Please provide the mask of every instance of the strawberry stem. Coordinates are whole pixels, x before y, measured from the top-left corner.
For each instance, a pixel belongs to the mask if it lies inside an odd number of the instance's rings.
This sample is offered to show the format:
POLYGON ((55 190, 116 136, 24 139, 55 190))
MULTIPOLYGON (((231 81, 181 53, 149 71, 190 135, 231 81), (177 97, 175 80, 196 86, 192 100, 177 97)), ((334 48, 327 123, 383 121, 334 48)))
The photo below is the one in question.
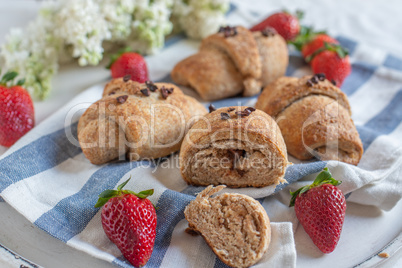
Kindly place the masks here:
POLYGON ((136 196, 141 199, 144 199, 150 196, 154 193, 154 190, 152 189, 147 190, 136 193, 130 190, 123 190, 124 186, 130 181, 131 177, 130 175, 130 178, 121 184, 117 187, 117 190, 112 190, 110 189, 106 190, 99 194, 99 198, 96 204, 95 205, 96 208, 101 207, 111 198, 126 194, 132 194, 136 196))
POLYGON ((336 186, 342 183, 342 181, 338 181, 333 178, 331 173, 330 172, 326 166, 317 176, 313 183, 311 185, 307 185, 302 187, 294 192, 289 191, 292 196, 289 206, 290 207, 294 206, 297 197, 311 189, 322 185, 325 184, 330 184, 336 186))

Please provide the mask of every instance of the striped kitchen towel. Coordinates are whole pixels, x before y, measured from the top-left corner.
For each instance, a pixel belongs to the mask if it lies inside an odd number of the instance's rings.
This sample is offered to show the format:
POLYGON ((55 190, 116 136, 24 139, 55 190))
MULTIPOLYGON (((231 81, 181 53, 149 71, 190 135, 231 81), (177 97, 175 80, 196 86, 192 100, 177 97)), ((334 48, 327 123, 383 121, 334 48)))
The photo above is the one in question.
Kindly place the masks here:
MULTIPOLYGON (((131 176, 131 180, 126 188, 136 191, 152 188, 156 191, 149 199, 157 206, 157 235, 153 254, 146 267, 226 267, 215 256, 201 237, 188 236, 184 231, 187 225, 183 212, 185 207, 203 187, 188 186, 182 179, 179 171, 177 154, 153 161, 129 162, 116 162, 98 166, 93 165, 84 157, 77 141, 77 122, 84 109, 100 98, 103 85, 96 85, 81 94, 30 132, 0 158, 0 192, 5 201, 41 229, 71 246, 122 267, 132 267, 105 235, 101 225, 99 209, 93 208, 102 190, 114 188, 131 176)), ((286 170, 286 178, 289 184, 262 188, 228 189, 224 191, 247 194, 258 199, 266 209, 272 222, 272 242, 268 252, 256 267, 293 267, 296 263, 296 250, 293 235, 296 224, 294 210, 287 207, 290 196, 288 191, 304 184, 314 176, 308 176, 329 166, 335 178, 342 178, 343 183, 340 187, 348 197, 348 201, 375 206, 384 210, 391 210, 402 196, 399 180, 401 176, 402 152, 402 59, 341 36, 337 39, 350 50, 353 70, 341 89, 348 95, 352 107, 353 117, 364 145, 365 152, 361 161, 357 167, 334 161, 296 162, 286 170), (277 192, 282 194, 272 195, 277 192)), ((196 51, 198 43, 178 36, 168 40, 164 49, 160 54, 147 58, 153 80, 170 81, 169 72, 176 62, 196 51)), ((297 52, 291 52, 287 75, 299 76, 312 72, 297 52)), ((253 105, 257 97, 235 97, 212 103, 217 107, 242 104, 253 105)), ((247 18, 233 6, 227 20, 233 24, 249 25, 247 18)), ((195 97, 195 92, 184 90, 195 97)))

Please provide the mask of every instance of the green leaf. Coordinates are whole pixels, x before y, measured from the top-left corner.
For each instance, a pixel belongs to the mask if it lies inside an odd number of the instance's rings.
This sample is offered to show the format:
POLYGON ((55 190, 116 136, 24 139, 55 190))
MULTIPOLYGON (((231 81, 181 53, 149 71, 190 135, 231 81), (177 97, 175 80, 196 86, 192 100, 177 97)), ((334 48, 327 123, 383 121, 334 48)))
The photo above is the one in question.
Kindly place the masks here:
POLYGON ((301 10, 296 10, 296 13, 295 14, 299 21, 303 19, 304 17, 304 12, 301 10))
POLYGON ((323 169, 323 171, 318 174, 314 182, 312 183, 316 185, 317 185, 324 181, 324 180, 328 180, 332 178, 332 174, 329 171, 327 167, 323 169))
POLYGON ((303 187, 302 187, 298 195, 300 196, 302 194, 306 192, 310 189, 310 186, 308 185, 303 187))
POLYGON ((293 41, 289 41, 288 43, 294 46, 297 50, 301 51, 303 46, 308 43, 315 37, 316 33, 315 33, 313 28, 311 27, 305 26, 301 26, 300 31, 298 35, 293 41))
POLYGON ((327 50, 336 52, 339 57, 342 58, 346 57, 349 53, 347 49, 342 47, 342 46, 338 44, 334 44, 326 42, 325 43, 325 49, 323 50, 327 50))
POLYGON ((303 187, 297 190, 298 191, 292 192, 290 190, 291 197, 292 195, 289 206, 290 207, 294 206, 296 198, 298 197, 300 192, 303 187))
POLYGON ((124 182, 117 187, 117 190, 121 191, 126 184, 130 181, 131 177, 130 175, 129 179, 124 182))
POLYGON ((313 183, 311 185, 307 185, 300 188, 294 192, 290 192, 291 196, 292 195, 289 206, 290 207, 294 206, 297 197, 311 189, 318 186, 325 184, 331 184, 335 186, 337 186, 343 182, 341 181, 335 180, 327 167, 325 167, 317 176, 313 183))
POLYGON ((148 189, 150 190, 145 190, 138 193, 136 193, 130 190, 124 190, 123 193, 127 193, 132 194, 138 197, 139 198, 143 199, 147 198, 147 197, 152 195, 154 192, 154 190, 152 189, 148 189))
POLYGON ((107 201, 111 198, 99 198, 96 204, 95 203, 95 208, 98 208, 103 206, 103 205, 107 203, 107 201))
POLYGON ((148 190, 142 191, 135 195, 138 197, 142 199, 144 199, 148 197, 149 196, 153 195, 154 191, 154 189, 150 189, 148 190))
POLYGON ((25 78, 23 79, 18 80, 17 84, 15 85, 22 86, 25 82, 25 78))
POLYGON ((114 196, 117 196, 120 192, 121 191, 113 190, 106 190, 102 192, 99 196, 101 198, 109 198, 109 199, 114 196))
POLYGON ((2 77, 1 82, 3 84, 5 84, 10 81, 14 79, 18 76, 18 73, 14 71, 10 71, 12 72, 8 72, 2 77))

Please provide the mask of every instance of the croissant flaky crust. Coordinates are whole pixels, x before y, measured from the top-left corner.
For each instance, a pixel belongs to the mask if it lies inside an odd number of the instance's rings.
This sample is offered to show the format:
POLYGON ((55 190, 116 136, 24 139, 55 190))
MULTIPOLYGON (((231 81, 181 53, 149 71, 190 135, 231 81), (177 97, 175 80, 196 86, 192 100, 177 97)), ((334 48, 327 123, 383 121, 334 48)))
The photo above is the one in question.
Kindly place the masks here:
POLYGON ((196 122, 189 131, 182 144, 180 152, 180 167, 183 178, 188 183, 194 185, 217 185, 224 184, 230 187, 261 187, 285 182, 284 175, 288 164, 285 144, 279 128, 276 123, 270 116, 263 112, 250 107, 242 106, 238 107, 229 107, 221 108, 206 115, 203 119, 196 122))
POLYGON ((181 90, 172 84, 164 83, 154 83, 150 82, 143 84, 121 78, 113 80, 104 87, 103 98, 91 105, 80 118, 78 125, 78 139, 84 154, 93 164, 102 164, 123 157, 133 161, 143 159, 151 159, 166 156, 179 150, 182 141, 187 130, 196 119, 208 112, 206 108, 195 99, 183 94, 181 90))
POLYGON ((241 26, 231 28, 235 34, 228 34, 224 31, 209 36, 202 41, 199 52, 179 62, 174 68, 171 73, 172 78, 175 83, 194 88, 204 100, 216 100, 236 95, 242 92, 244 96, 250 96, 260 93, 261 87, 268 84, 277 78, 283 76, 286 70, 288 63, 288 52, 286 42, 281 36, 272 31, 268 33, 252 32, 241 26))
POLYGON ((275 118, 280 128, 286 144, 289 153, 299 159, 305 160, 317 157, 323 160, 337 160, 355 165, 359 163, 363 153, 363 149, 361 140, 351 117, 350 105, 346 96, 342 91, 331 83, 322 75, 306 76, 301 78, 287 77, 280 78, 265 88, 259 97, 256 104, 256 108, 263 110, 275 118))

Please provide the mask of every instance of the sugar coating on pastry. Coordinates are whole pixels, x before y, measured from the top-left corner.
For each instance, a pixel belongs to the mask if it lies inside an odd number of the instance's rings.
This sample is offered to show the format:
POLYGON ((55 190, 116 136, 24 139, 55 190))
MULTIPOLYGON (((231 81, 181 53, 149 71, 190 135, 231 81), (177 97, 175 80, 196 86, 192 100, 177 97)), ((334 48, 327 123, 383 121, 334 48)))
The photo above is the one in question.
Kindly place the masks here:
POLYGON ((210 197, 226 187, 221 185, 214 188, 210 185, 195 198, 186 208, 184 213, 191 229, 201 234, 206 242, 218 257, 226 264, 233 267, 248 267, 258 262, 262 257, 269 247, 271 236, 271 230, 269 218, 265 210, 258 201, 248 196, 234 193, 224 193, 214 197, 210 197))
POLYGON ((285 182, 284 175, 288 163, 285 143, 276 122, 264 112, 245 106, 220 108, 208 114, 192 126, 184 140, 180 152, 180 167, 183 178, 188 183, 194 185, 217 185, 224 184, 230 187, 262 187, 285 182), (246 112, 250 108, 253 112, 246 112))

